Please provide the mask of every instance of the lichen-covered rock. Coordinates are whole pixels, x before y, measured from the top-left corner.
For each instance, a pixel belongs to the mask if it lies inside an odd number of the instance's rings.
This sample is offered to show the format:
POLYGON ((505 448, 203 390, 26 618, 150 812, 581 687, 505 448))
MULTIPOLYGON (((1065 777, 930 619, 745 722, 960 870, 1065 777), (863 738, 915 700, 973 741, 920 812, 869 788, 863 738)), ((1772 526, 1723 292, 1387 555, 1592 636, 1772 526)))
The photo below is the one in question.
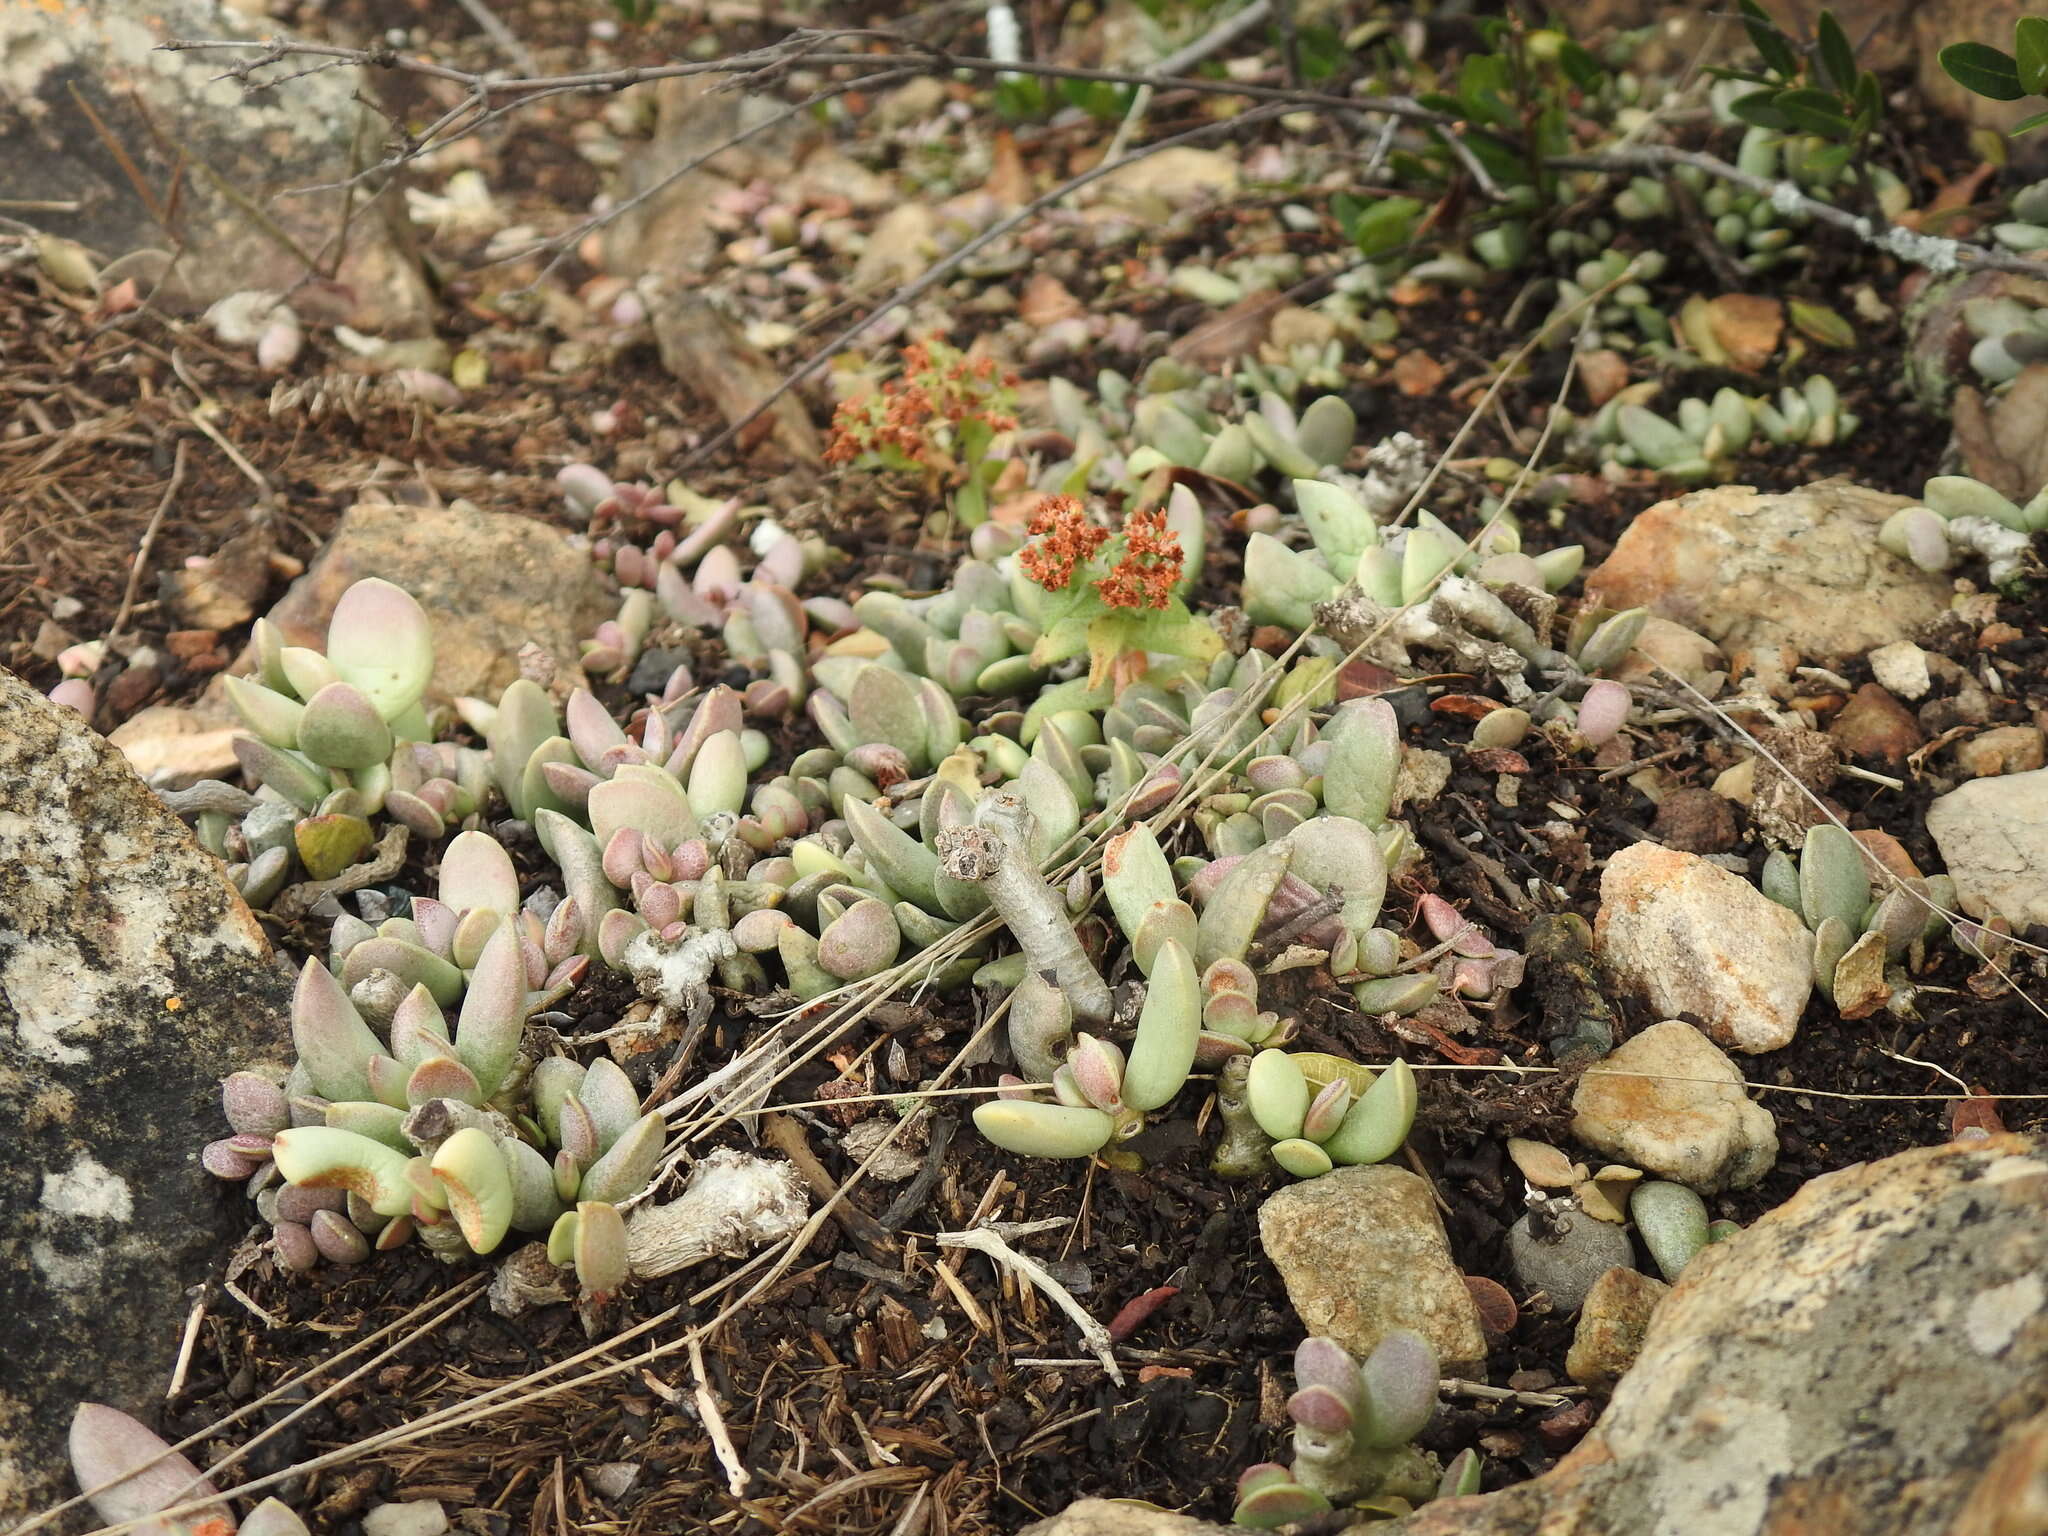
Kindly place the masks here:
POLYGON ((1547 1475, 1496 1494, 1436 1502, 1398 1523, 1371 1527, 1378 1536, 1766 1536, 2002 1536, 2043 1530, 2042 1469, 2048 1466, 2048 1232, 2039 1215, 2048 1197, 2048 1141, 2007 1135, 1917 1150, 1823 1176, 1742 1232, 1703 1251, 1657 1308, 1639 1354, 1592 1433, 1547 1475))
POLYGON ((1736 485, 1699 490, 1655 505, 1632 520, 1608 560, 1585 579, 1589 599, 1617 610, 1643 606, 1710 639, 1732 655, 1745 650, 1758 675, 1775 684, 1785 677, 1783 647, 1809 662, 1837 665, 1859 658, 1874 647, 1917 638, 1941 619, 1951 594, 1949 578, 1921 571, 1883 550, 1876 542, 1877 529, 1908 500, 1832 479, 1774 496, 1736 485))
POLYGON ((436 702, 467 694, 493 701, 519 675, 517 653, 530 640, 547 652, 565 675, 577 677, 578 644, 618 608, 588 554, 572 548, 557 530, 529 517, 483 511, 464 503, 438 508, 361 503, 348 510, 329 545, 268 616, 290 645, 324 648, 327 626, 340 595, 358 580, 378 576, 411 592, 431 618, 436 663, 428 697, 436 702))
POLYGON ((1461 1374, 1483 1367, 1487 1351, 1477 1306, 1456 1265, 1428 1183, 1406 1169, 1382 1165, 1348 1167, 1283 1188, 1266 1199, 1259 1212, 1261 1243, 1279 1271, 1305 1331, 1333 1338, 1358 1358, 1367 1357, 1392 1329, 1413 1329, 1431 1343, 1446 1374, 1461 1374))
POLYGON ((1615 853, 1603 874, 1594 936, 1603 964, 1618 985, 1638 995, 1663 1017, 1692 1016, 1719 1045, 1751 1053, 1778 1049, 1792 1041, 1811 990, 1811 938, 1799 917, 1770 899, 1746 879, 1697 855, 1645 842, 1615 853))
POLYGON ((1706 1194, 1755 1184, 1773 1166, 1778 1148, 1775 1122, 1767 1110, 1747 1098, 1736 1064, 1689 1023, 1669 1019, 1639 1033, 1583 1074, 1572 1099, 1574 1138, 1615 1159, 1706 1194))
POLYGON ((1671 1286, 1629 1267, 1617 1266, 1596 1279, 1583 1304, 1567 1357, 1566 1374, 1580 1385, 1604 1388, 1618 1380, 1636 1360, 1655 1310, 1671 1286))
POLYGON ((0 1358, 0 1527, 69 1492, 65 1429, 81 1398, 139 1411, 161 1396, 189 1304, 184 1288, 201 1280, 248 1224, 240 1200, 198 1166, 199 1148, 219 1134, 219 1077, 257 1057, 285 1060, 291 977, 273 964, 261 929, 221 871, 114 750, 79 720, 0 669, 0 1147, 0 1358))
MULTIPOLYGON (((248 50, 165 53, 159 46, 172 39, 258 38, 235 8, 203 0, 0 0, 0 154, 5 154, 8 197, 76 205, 76 211, 42 210, 31 215, 39 229, 89 246, 108 257, 182 244, 182 255, 157 298, 202 305, 241 289, 294 290, 317 255, 342 254, 336 278, 294 295, 363 329, 409 333, 425 327, 431 306, 424 279, 409 250, 402 201, 367 188, 286 198, 279 192, 343 180, 359 161, 363 146, 378 154, 388 127, 360 98, 373 88, 352 69, 307 70, 290 62, 273 68, 296 77, 275 89, 252 93, 224 73, 248 50), (122 162, 125 155, 161 202, 153 211, 122 162), (168 204, 176 233, 167 233, 156 215, 168 204)), ((158 267, 140 276, 146 289, 155 289, 158 267)))

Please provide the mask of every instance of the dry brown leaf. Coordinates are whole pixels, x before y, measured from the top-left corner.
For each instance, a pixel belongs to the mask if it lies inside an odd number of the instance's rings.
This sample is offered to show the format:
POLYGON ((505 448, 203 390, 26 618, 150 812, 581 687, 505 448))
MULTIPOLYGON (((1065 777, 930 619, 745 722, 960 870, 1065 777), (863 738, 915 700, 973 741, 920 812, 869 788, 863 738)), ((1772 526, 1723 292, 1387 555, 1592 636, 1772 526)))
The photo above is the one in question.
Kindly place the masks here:
POLYGON ((1168 351, 1170 356, 1198 367, 1218 368, 1256 352, 1270 331, 1275 316, 1286 302, 1279 290, 1263 289, 1243 297, 1172 344, 1168 351))
POLYGON ((1009 129, 998 129, 994 136, 991 168, 983 189, 1007 208, 1021 207, 1034 197, 1034 182, 1009 129))
POLYGON ((1542 1188, 1566 1188, 1587 1177, 1583 1165, 1577 1165, 1562 1151, 1547 1144, 1525 1138, 1510 1137, 1505 1145, 1509 1156, 1528 1182, 1542 1188))
POLYGON ((1949 1123, 1951 1139, 1959 1139, 1968 1130, 1979 1130, 1989 1135, 2005 1134, 2007 1128, 1998 1112, 1998 1100, 1981 1087, 1972 1087, 1968 1098, 1953 1102, 1949 1109, 1949 1123))
POLYGON ((1727 294, 1710 301, 1708 308, 1713 336, 1730 355, 1731 366, 1741 371, 1752 373, 1760 371, 1777 349, 1784 330, 1784 308, 1778 299, 1746 294, 1727 294))
POLYGON ((1446 370, 1441 363, 1419 350, 1410 350, 1399 357, 1393 366, 1392 375, 1397 388, 1404 394, 1412 397, 1430 394, 1438 389, 1446 375, 1446 370))
POLYGON ((1629 363, 1618 353, 1610 349, 1597 349, 1583 354, 1578 359, 1579 374, 1591 402, 1595 407, 1604 405, 1630 383, 1629 363))
POLYGON ((1038 272, 1029 280, 1019 301, 1018 315, 1025 323, 1034 327, 1044 327, 1060 321, 1085 315, 1085 307, 1057 278, 1046 272, 1038 272))

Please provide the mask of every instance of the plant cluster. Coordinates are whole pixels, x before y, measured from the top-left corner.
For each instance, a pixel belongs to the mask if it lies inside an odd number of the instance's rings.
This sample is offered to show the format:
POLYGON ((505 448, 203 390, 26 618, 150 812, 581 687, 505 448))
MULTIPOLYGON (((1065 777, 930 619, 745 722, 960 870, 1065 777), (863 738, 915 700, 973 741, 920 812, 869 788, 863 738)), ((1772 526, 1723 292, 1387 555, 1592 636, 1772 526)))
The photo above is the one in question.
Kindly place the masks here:
POLYGON ((1286 1404, 1292 1427, 1292 1463, 1262 1463, 1247 1469, 1239 1479, 1233 1523, 1253 1529, 1271 1529, 1335 1510, 1372 1519, 1396 1518, 1431 1498, 1477 1492, 1482 1470, 1477 1453, 1467 1449, 1444 1468, 1412 1442, 1435 1414, 1439 1365, 1429 1342, 1410 1330, 1390 1332, 1361 1363, 1333 1339, 1310 1335, 1297 1348, 1294 1361, 1297 1389, 1286 1404))
POLYGON ((1937 476, 1925 482, 1921 505, 1905 508, 1890 517, 1879 532, 1879 541, 1888 551, 1933 573, 1950 569, 1966 552, 1986 560, 1991 583, 2001 585, 2024 570, 2032 548, 2032 535, 2048 528, 2048 485, 2021 507, 1991 487, 1968 476, 1937 476))
MULTIPOLYGON (((1995 101, 2021 101, 2030 97, 2048 99, 2048 17, 2029 15, 2015 19, 2012 53, 1987 44, 1968 42, 1949 45, 1941 50, 1938 58, 1945 72, 1971 92, 1995 101)), ((2015 137, 2048 125, 2048 110, 2033 113, 2009 130, 2015 137)))
POLYGON ((950 508, 965 526, 974 527, 987 519, 990 487, 1005 460, 991 452, 999 435, 1015 430, 1013 377, 1002 373, 990 358, 972 358, 936 338, 904 347, 901 372, 878 388, 844 399, 835 413, 826 461, 920 475, 928 492, 950 491, 950 508))
POLYGON ((1734 459, 1760 436, 1774 446, 1826 447, 1853 437, 1862 422, 1857 414, 1843 409, 1835 386, 1825 374, 1812 374, 1799 386, 1782 386, 1774 403, 1766 397, 1751 397, 1724 386, 1709 400, 1689 396, 1678 403, 1675 421, 1647 408, 1661 387, 1655 380, 1630 385, 1617 392, 1570 440, 1570 451, 1606 464, 1649 467, 1661 476, 1688 485, 1727 482, 1735 473, 1734 459))

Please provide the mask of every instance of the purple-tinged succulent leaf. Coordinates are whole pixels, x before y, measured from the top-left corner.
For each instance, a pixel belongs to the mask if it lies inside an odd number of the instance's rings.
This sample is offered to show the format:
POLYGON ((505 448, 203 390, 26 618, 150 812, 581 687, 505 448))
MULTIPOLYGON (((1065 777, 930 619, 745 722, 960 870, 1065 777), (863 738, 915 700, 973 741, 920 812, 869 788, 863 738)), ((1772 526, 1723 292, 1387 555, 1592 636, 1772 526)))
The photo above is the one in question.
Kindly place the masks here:
POLYGON ((201 1168, 213 1176, 224 1180, 237 1181, 248 1179, 260 1169, 263 1160, 250 1157, 237 1150, 232 1141, 224 1138, 207 1143, 202 1150, 200 1157, 201 1168))
POLYGON ((97 697, 90 682, 82 678, 68 678, 61 681, 50 690, 47 696, 56 705, 71 708, 90 721, 97 709, 97 697))
POLYGON ((600 1151, 607 1150, 642 1116, 639 1096, 627 1074, 608 1057, 600 1056, 589 1067, 577 1096, 596 1129, 600 1151))
POLYGON ((478 964, 489 941, 504 925, 504 915, 490 908, 478 907, 465 912, 458 923, 450 958, 454 965, 464 970, 471 970, 478 964))
POLYGON ((1380 1448, 1392 1448, 1413 1439, 1427 1424, 1437 1405, 1439 1372, 1437 1356, 1425 1338, 1409 1329, 1390 1331, 1361 1366, 1364 1389, 1357 1433, 1361 1443, 1380 1448))
POLYGON ((471 1069, 460 1060, 447 1057, 436 1057, 424 1061, 412 1070, 405 1083, 404 1094, 408 1107, 417 1107, 441 1098, 472 1105, 480 1104, 487 1097, 471 1069))
POLYGON ((1458 909, 1440 896, 1430 893, 1421 898, 1419 905, 1424 922, 1436 939, 1450 943, 1455 954, 1485 959, 1495 952, 1492 942, 1458 909))
POLYGON ((345 1192, 338 1189, 320 1189, 294 1185, 285 1185, 276 1191, 275 1215, 277 1220, 309 1225, 316 1214, 323 1211, 344 1211, 349 1200, 345 1192))
POLYGON ((343 1215, 330 1209, 315 1212, 307 1226, 320 1256, 333 1264, 347 1265, 361 1263, 369 1257, 371 1249, 368 1239, 343 1215))
POLYGON ((1074 1083, 1092 1107, 1114 1115, 1122 1108, 1123 1053, 1113 1044, 1084 1031, 1077 1034, 1066 1064, 1072 1073, 1074 1083))
POLYGON ((459 922, 459 914, 436 898, 418 896, 413 899, 410 914, 420 936, 421 944, 443 960, 451 955, 455 935, 459 922))
POLYGON ((531 930, 539 928, 536 920, 530 930, 525 924, 521 925, 518 939, 521 958, 523 963, 526 989, 537 992, 545 982, 548 972, 548 964, 541 943, 539 933, 531 930))
POLYGON ((444 809, 433 803, 425 795, 394 788, 386 791, 383 810, 417 836, 430 841, 438 841, 446 832, 446 814, 444 809))
POLYGON ((222 1080, 223 1111, 229 1124, 236 1133, 271 1136, 288 1127, 290 1121, 288 1100, 281 1087, 264 1075, 250 1071, 239 1071, 222 1080))
POLYGON ((495 1141, 483 1130, 467 1126, 451 1135, 433 1155, 431 1170, 447 1194, 448 1207, 470 1248, 480 1255, 495 1251, 509 1229, 514 1202, 509 1168, 495 1141))
POLYGON ((1243 1037, 1204 1030, 1197 1042, 1196 1065, 1205 1067, 1218 1068, 1233 1057, 1249 1057, 1253 1050, 1252 1044, 1243 1037))
POLYGON ((1438 1486, 1436 1497, 1441 1498, 1465 1496, 1477 1493, 1480 1489, 1483 1470, 1483 1460, 1476 1448, 1468 1447, 1459 1452, 1446 1466, 1438 1486))
POLYGON ((288 749, 298 746, 299 726, 305 707, 300 701, 246 679, 223 674, 222 681, 231 705, 249 730, 257 737, 274 748, 288 749))
POLYGON ((592 464, 577 462, 565 466, 557 472, 556 481, 571 509, 587 519, 600 504, 614 495, 616 489, 611 479, 592 464))
POLYGON ((428 988, 423 984, 414 986, 395 1010, 390 1027, 391 1053, 408 1069, 431 1057, 453 1055, 453 1048, 448 1038, 445 1019, 428 988))
POLYGON ((595 1162, 585 1170, 578 1188, 579 1199, 621 1202, 640 1192, 654 1175, 666 1141, 667 1126, 658 1112, 643 1115, 595 1162))
POLYGON ((232 745, 238 764, 247 776, 267 786, 303 812, 312 813, 332 788, 332 782, 324 772, 296 754, 274 747, 253 737, 236 736, 232 745))
POLYGON ((819 937, 817 963, 826 973, 844 981, 858 981, 879 974, 893 964, 902 947, 902 932, 889 905, 878 900, 866 899, 854 902, 844 913, 827 925, 819 937))
POLYGON ((1346 1403, 1355 1406, 1363 1400, 1364 1384, 1357 1362, 1341 1344, 1326 1336, 1310 1335, 1297 1346, 1293 1364, 1298 1387, 1322 1386, 1331 1389, 1346 1403))
POLYGON ((619 967, 624 950, 638 935, 650 931, 649 925, 639 915, 614 907, 603 914, 598 927, 598 944, 600 955, 606 964, 615 969, 619 967))
POLYGON ((644 834, 635 826, 618 826, 603 844, 602 865, 606 878, 619 888, 628 888, 633 882, 633 876, 638 873, 648 873, 643 862, 644 834))
POLYGON ((419 701, 431 680, 434 657, 432 630, 428 616, 411 595, 395 585, 374 577, 355 582, 338 600, 327 636, 326 658, 337 676, 364 692, 385 720, 392 720, 419 701))
POLYGON ((616 830, 629 826, 656 837, 669 848, 698 835, 698 816, 690 797, 669 771, 651 764, 627 764, 609 779, 590 788, 587 802, 592 832, 601 848, 608 847, 616 830))
POLYGON ((648 875, 647 883, 636 891, 635 908, 651 928, 663 930, 680 919, 683 911, 681 894, 675 885, 656 882, 648 875))
POLYGON ((1247 1467, 1239 1476, 1236 1492, 1240 1500, 1266 1487, 1275 1486, 1292 1481, 1292 1475, 1286 1467, 1278 1463, 1266 1462, 1247 1467))
POLYGON ((1315 1095, 1304 1117, 1301 1134, 1308 1140, 1319 1143, 1328 1140, 1341 1125, 1355 1097, 1355 1093, 1349 1081, 1340 1077, 1329 1082, 1315 1095))
POLYGON ((281 1220, 273 1224, 271 1235, 272 1248, 286 1271, 305 1273, 317 1268, 320 1261, 320 1253, 309 1226, 295 1222, 281 1220))
POLYGON ((1288 1399, 1287 1410, 1294 1422, 1326 1436, 1335 1436, 1352 1432, 1356 1417, 1353 1406, 1339 1391, 1327 1385, 1317 1384, 1300 1388, 1288 1399))
POLYGON ((1194 910, 1184 901, 1172 899, 1153 903, 1141 916, 1136 931, 1131 936, 1132 955, 1142 974, 1150 977, 1160 954, 1170 942, 1192 956, 1196 940, 1197 919, 1194 910))
POLYGON ((406 1111, 380 1101, 338 1101, 325 1104, 322 1123, 329 1128, 352 1132, 397 1150, 410 1152, 411 1146, 402 1131, 406 1111))
POLYGON ((453 1003, 461 994, 464 984, 461 967, 423 947, 400 938, 377 936, 352 946, 339 972, 342 985, 352 990, 379 971, 388 972, 408 986, 424 985, 439 1005, 453 1003))
POLYGON ((578 1091, 565 1097, 557 1108, 557 1140, 562 1149, 572 1157, 579 1168, 588 1167, 600 1154, 599 1136, 594 1119, 580 1098, 580 1081, 578 1091))
POLYGON ((295 989, 292 1012, 292 1035, 297 1054, 316 1092, 327 1099, 361 1099, 371 1097, 367 1069, 370 1058, 383 1052, 382 1043, 362 1020, 339 983, 316 959, 307 959, 295 989))
POLYGON ((1291 1480, 1266 1486, 1240 1500, 1232 1515, 1233 1524, 1252 1529, 1273 1529, 1329 1511, 1333 1507, 1323 1495, 1291 1480))
POLYGON ((1632 704, 1632 695, 1626 685, 1610 679, 1597 679, 1589 685, 1579 703, 1577 714, 1578 730, 1588 743, 1596 747, 1616 737, 1626 723, 1632 704))
POLYGON ((546 972, 541 991, 550 1001, 558 999, 581 982, 589 970, 591 962, 588 956, 574 953, 546 972))
POLYGON ((459 916, 481 908, 507 916, 520 910, 519 877, 509 854, 495 838, 481 831, 466 831, 457 835, 442 852, 438 888, 438 899, 459 916))
POLYGON ((593 1300, 600 1302, 630 1280, 625 1221, 614 1204, 599 1200, 581 1200, 577 1207, 578 1220, 572 1246, 572 1257, 581 1290, 593 1300))

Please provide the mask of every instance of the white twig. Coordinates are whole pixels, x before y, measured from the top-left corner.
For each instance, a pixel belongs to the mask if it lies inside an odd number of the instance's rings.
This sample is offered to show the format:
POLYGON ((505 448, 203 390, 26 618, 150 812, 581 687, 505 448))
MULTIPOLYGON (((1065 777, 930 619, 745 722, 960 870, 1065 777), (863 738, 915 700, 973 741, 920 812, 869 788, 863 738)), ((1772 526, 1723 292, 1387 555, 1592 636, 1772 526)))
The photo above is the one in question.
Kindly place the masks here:
POLYGON ((749 1482, 749 1476, 732 1441, 716 1401, 709 1388, 699 1337, 693 1333, 689 1346, 689 1353, 696 1384, 693 1401, 710 1439, 715 1456, 726 1473, 729 1491, 736 1498, 745 1496, 749 1482))
POLYGON ((1044 1267, 1014 1249, 997 1233, 983 1226, 962 1231, 935 1233, 935 1241, 939 1247, 971 1249, 1008 1268, 1041 1291, 1069 1315, 1113 1382, 1121 1387, 1125 1379, 1113 1355, 1113 1343, 1107 1331, 1044 1267))

